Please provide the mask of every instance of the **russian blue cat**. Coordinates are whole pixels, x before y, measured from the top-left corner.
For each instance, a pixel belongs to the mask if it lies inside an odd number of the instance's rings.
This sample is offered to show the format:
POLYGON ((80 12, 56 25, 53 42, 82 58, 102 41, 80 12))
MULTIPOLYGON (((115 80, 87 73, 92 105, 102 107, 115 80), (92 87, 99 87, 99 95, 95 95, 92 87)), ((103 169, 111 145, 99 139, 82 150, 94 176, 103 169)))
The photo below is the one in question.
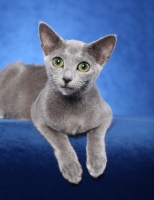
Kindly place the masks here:
POLYGON ((61 172, 65 179, 72 183, 78 184, 82 178, 82 168, 78 160, 77 156, 68 139, 68 135, 75 135, 83 133, 87 133, 87 145, 86 149, 87 155, 87 159, 86 163, 90 175, 96 178, 104 172, 107 162, 104 139, 106 132, 110 125, 112 120, 112 111, 106 102, 102 99, 96 86, 95 81, 114 49, 116 42, 116 35, 109 35, 102 38, 89 44, 74 40, 64 40, 45 23, 41 22, 39 25, 39 33, 42 49, 44 56, 45 66, 37 65, 25 65, 21 62, 15 62, 6 67, 0 74, 0 118, 31 119, 39 132, 43 135, 53 148, 61 172))

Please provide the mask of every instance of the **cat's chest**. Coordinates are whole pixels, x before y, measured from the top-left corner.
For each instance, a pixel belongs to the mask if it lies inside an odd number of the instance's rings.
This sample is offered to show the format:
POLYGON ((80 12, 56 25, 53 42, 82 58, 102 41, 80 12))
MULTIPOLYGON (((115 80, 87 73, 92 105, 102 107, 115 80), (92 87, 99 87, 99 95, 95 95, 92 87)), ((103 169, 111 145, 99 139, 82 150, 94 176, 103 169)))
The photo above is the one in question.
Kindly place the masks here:
POLYGON ((54 129, 60 132, 67 133, 65 134, 70 134, 74 135, 79 133, 83 133, 97 126, 100 122, 100 115, 97 109, 87 105, 73 105, 68 106, 64 105, 59 105, 53 104, 48 111, 48 121, 50 126, 54 129))

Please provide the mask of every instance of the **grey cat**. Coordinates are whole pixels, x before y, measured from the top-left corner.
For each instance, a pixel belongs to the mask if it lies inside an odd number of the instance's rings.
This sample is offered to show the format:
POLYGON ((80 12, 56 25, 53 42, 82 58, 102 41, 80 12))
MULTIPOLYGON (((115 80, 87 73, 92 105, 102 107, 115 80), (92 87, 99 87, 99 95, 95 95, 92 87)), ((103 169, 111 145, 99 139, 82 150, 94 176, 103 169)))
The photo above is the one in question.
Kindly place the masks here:
POLYGON ((39 33, 43 54, 44 52, 45 67, 40 65, 25 65, 20 62, 13 63, 6 67, 0 74, 0 118, 31 119, 39 132, 43 135, 53 148, 61 171, 65 179, 72 183, 78 184, 82 178, 82 169, 76 154, 69 141, 67 135, 75 135, 83 133, 87 133, 87 145, 86 149, 87 155, 87 167, 90 175, 96 178, 104 172, 107 162, 104 139, 106 132, 110 125, 112 120, 112 111, 106 102, 102 99, 96 86, 95 81, 114 49, 116 42, 116 35, 109 35, 94 42, 89 44, 74 40, 64 40, 57 34, 45 23, 41 22, 39 25, 39 33))

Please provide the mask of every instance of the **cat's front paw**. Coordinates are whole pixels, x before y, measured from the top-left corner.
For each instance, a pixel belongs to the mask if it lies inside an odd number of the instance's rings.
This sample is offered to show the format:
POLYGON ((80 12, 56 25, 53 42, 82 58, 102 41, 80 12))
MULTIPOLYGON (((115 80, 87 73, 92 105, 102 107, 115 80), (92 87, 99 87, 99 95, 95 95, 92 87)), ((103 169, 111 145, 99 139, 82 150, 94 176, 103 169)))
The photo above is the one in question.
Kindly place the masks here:
POLYGON ((88 156, 87 161, 87 167, 90 174, 92 176, 95 178, 96 178, 102 174, 103 174, 104 170, 105 170, 107 161, 106 156, 98 155, 94 155, 92 156, 88 156))
POLYGON ((66 162, 62 164, 61 163, 60 170, 62 173, 65 179, 66 179, 70 182, 76 184, 77 184, 81 181, 82 177, 82 169, 80 163, 78 161, 74 161, 74 160, 69 163, 68 161, 68 163, 66 162))

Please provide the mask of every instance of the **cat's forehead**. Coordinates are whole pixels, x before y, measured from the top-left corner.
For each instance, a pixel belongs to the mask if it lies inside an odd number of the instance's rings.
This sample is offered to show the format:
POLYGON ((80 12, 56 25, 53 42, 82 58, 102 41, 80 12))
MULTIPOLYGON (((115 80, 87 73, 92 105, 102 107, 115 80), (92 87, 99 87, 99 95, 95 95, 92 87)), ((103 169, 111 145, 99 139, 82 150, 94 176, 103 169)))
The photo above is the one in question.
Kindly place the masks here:
POLYGON ((79 52, 77 53, 81 53, 83 50, 86 44, 83 42, 75 40, 65 40, 65 50, 69 53, 73 54, 79 52))

